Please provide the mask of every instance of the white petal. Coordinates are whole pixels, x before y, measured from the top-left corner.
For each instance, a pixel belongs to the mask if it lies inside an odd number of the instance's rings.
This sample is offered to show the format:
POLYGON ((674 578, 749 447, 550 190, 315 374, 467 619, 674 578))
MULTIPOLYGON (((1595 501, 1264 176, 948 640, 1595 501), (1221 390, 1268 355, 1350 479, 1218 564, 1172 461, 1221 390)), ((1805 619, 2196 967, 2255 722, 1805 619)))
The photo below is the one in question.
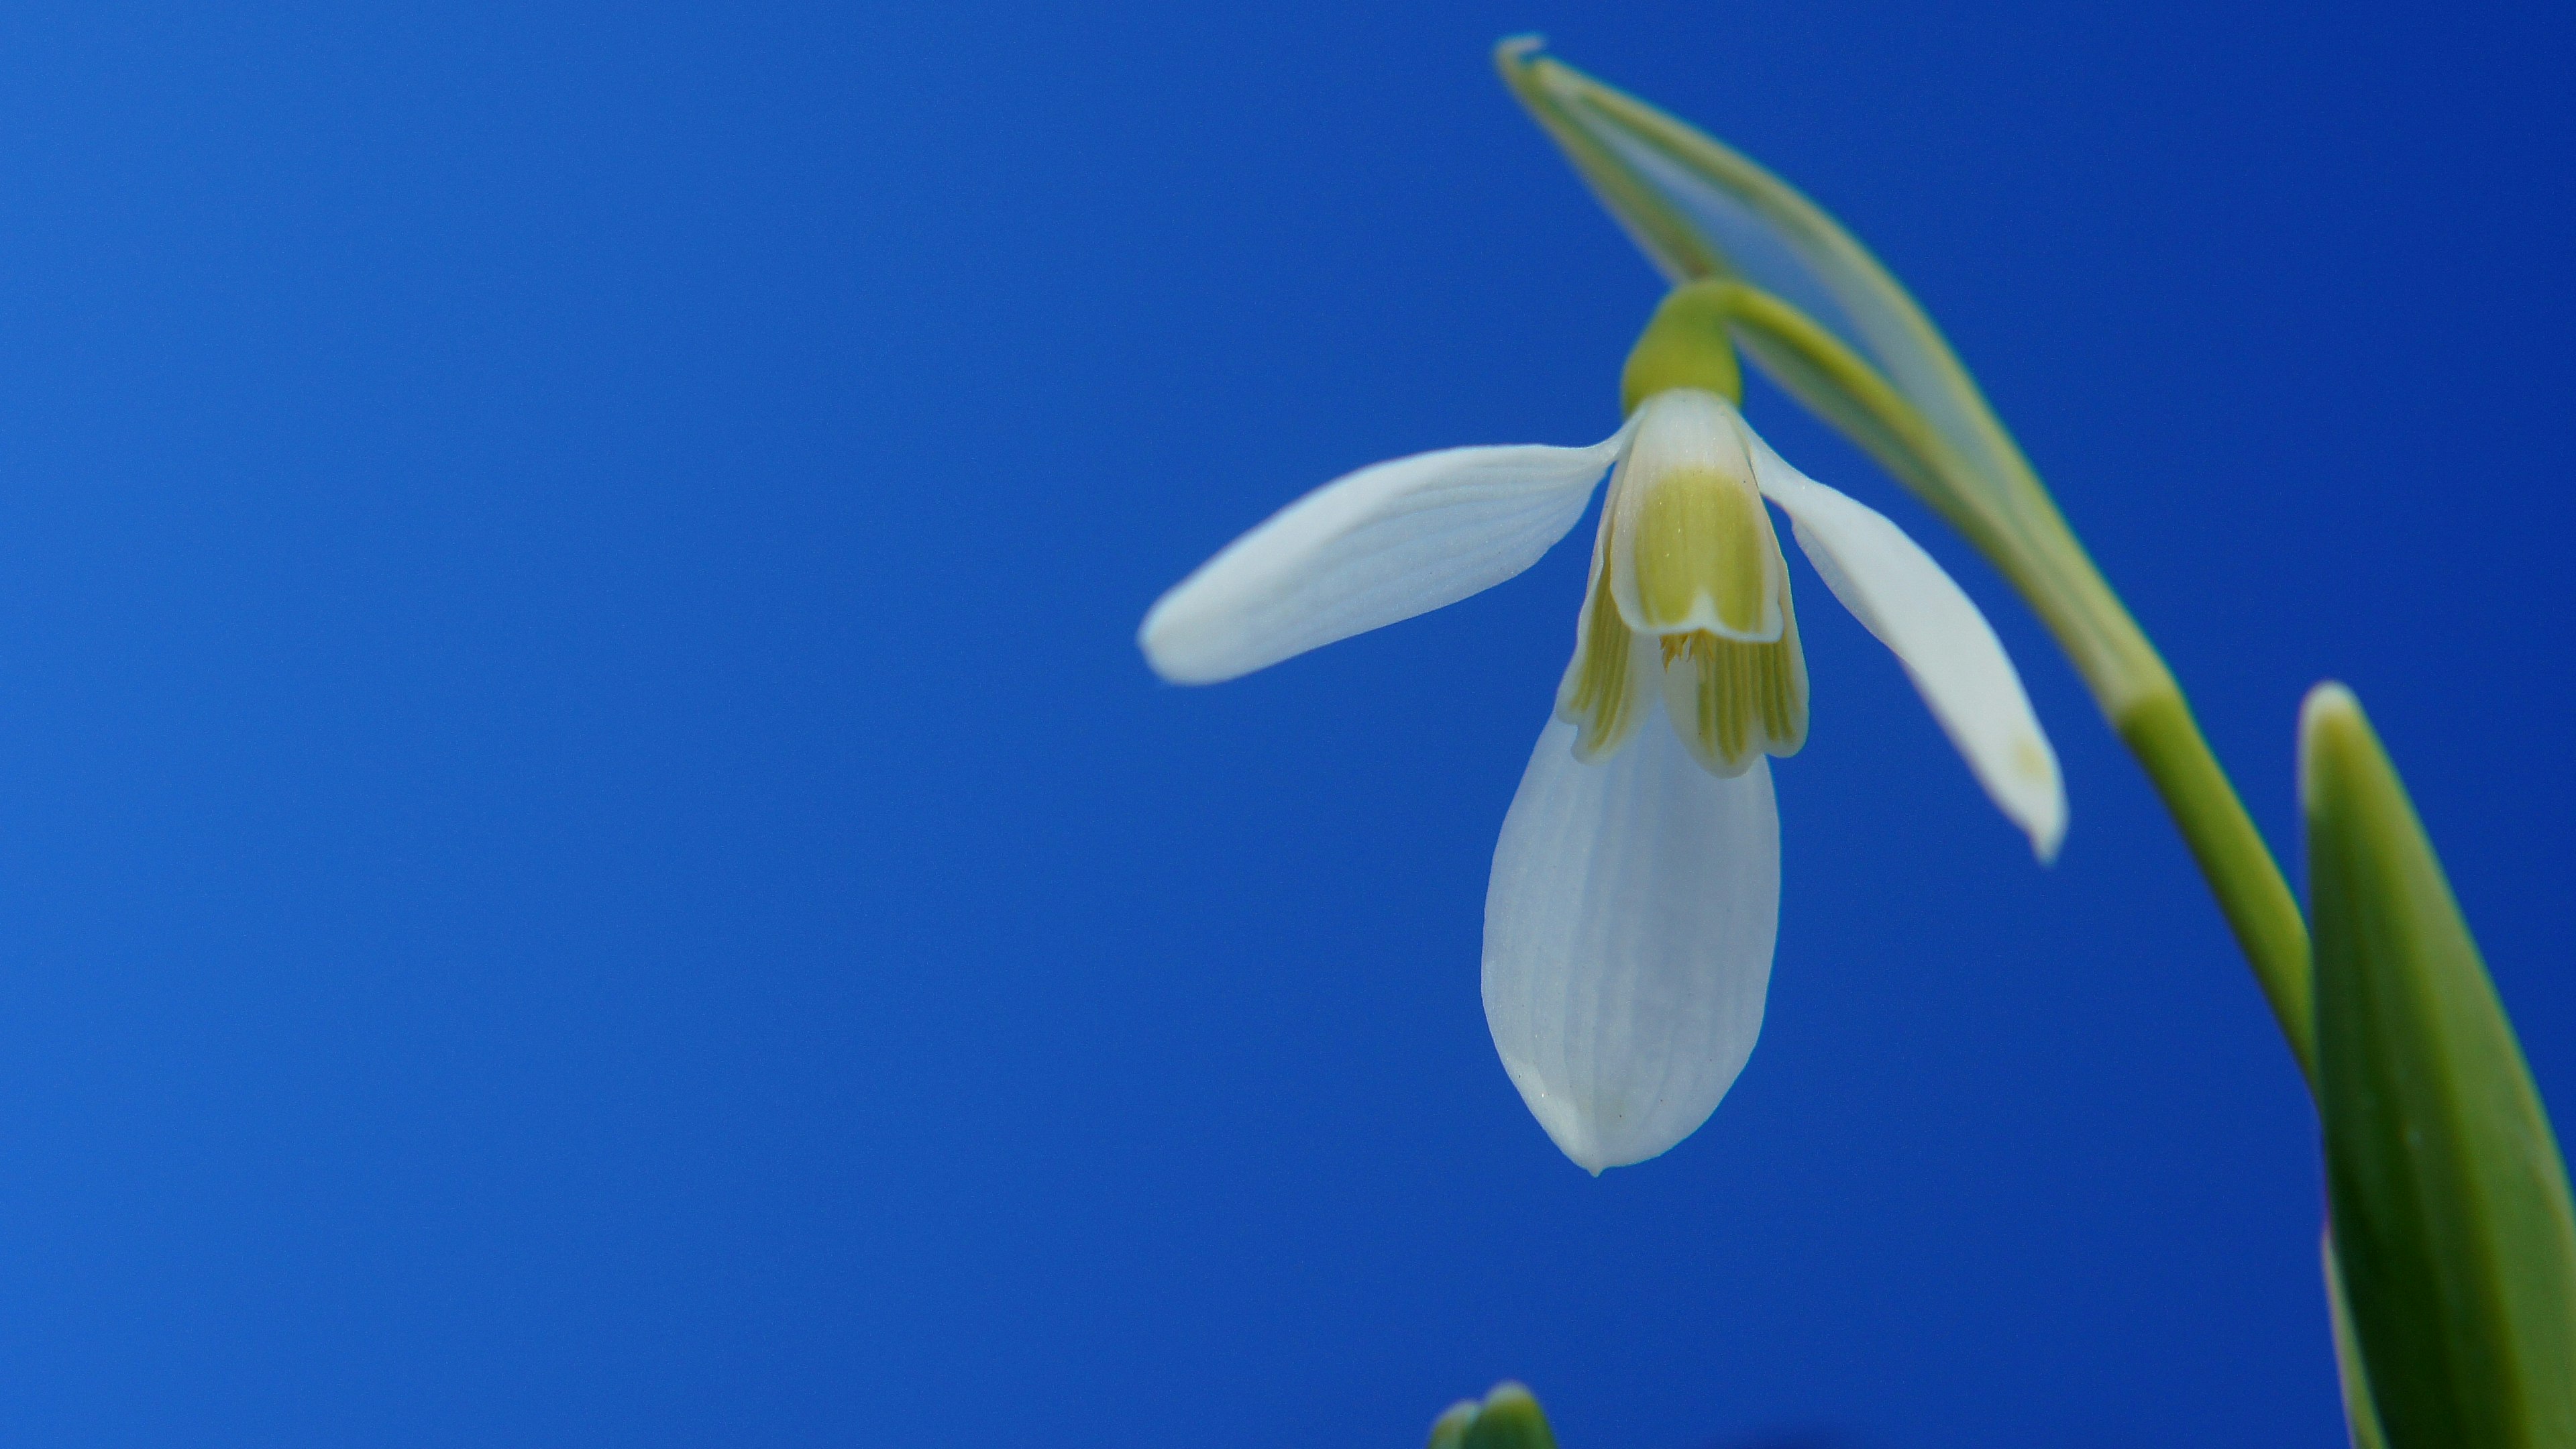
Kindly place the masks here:
POLYGON ((1524 572, 1573 526, 1627 434, 1622 432, 1593 447, 1499 446, 1453 448, 1380 463, 1342 477, 1301 498, 1224 549, 1157 601, 1143 622, 1138 640, 1153 669, 1172 682, 1200 684, 1237 677, 1309 650, 1458 601, 1524 572))
POLYGON ((1748 430, 1760 489, 1792 517, 1797 540, 1834 594, 1899 659, 1932 712, 1997 806, 2028 834, 2039 860, 2052 860, 2064 835, 2067 811, 2058 763, 2008 656, 1987 620, 1953 579, 1892 521, 1856 500, 1803 476, 1748 430))
POLYGON ((1574 726, 1559 721, 1542 732, 1498 842, 1486 908, 1482 991, 1489 1025, 1507 1072, 1550 1137, 1576 1163, 1593 1172, 1655 1157, 1688 1136, 1711 1114, 1746 1062, 1760 1029, 1776 933, 1779 884, 1778 821, 1767 762, 1724 780, 1698 767, 1670 729, 1652 721, 1608 760, 1586 764, 1573 758, 1574 726))

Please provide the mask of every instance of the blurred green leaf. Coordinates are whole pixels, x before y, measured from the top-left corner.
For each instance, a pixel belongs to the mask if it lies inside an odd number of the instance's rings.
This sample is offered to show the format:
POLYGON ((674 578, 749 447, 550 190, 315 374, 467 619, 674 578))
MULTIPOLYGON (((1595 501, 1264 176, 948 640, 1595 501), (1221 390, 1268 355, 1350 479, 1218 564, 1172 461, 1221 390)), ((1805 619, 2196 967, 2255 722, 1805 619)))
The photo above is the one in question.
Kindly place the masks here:
POLYGON ((1468 1431, 1475 1423, 1481 1407, 1475 1400, 1463 1400, 1454 1404, 1434 1422, 1426 1449, 1463 1449, 1468 1431))
POLYGON ((2311 692, 2301 719, 2301 791, 2308 824, 2319 1078, 2333 1233, 2351 1323, 2387 1443, 2398 1448, 2576 1445, 2576 1231, 2562 1159, 2510 1025, 2402 785, 2350 691, 2330 683, 2311 692))
POLYGON ((1495 1386, 1481 1403, 1471 1400, 1459 1401, 1443 1413, 1432 1428, 1427 1449, 1556 1449, 1556 1440, 1543 1412, 1527 1388, 1516 1382, 1507 1381, 1495 1386))
POLYGON ((2353 1449, 2387 1449, 2387 1439, 2380 1428, 2342 1280, 2342 1274, 2330 1225, 2323 1237, 2321 1247, 2339 1381, 2353 1449))

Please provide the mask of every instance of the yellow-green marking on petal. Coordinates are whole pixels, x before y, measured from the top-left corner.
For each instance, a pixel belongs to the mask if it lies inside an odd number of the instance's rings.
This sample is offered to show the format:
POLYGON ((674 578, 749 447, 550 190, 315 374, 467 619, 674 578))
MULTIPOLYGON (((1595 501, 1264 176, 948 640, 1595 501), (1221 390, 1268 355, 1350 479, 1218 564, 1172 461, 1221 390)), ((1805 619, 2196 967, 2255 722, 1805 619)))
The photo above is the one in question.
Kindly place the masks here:
POLYGON ((1576 651, 1561 681, 1556 710, 1557 717, 1578 727, 1575 756, 1588 761, 1604 757, 1626 740, 1645 711, 1651 655, 1639 647, 1643 642, 1626 625, 1611 592, 1606 550, 1610 529, 1606 512, 1595 551, 1589 590, 1578 620, 1576 651))
POLYGON ((1671 724, 1692 756, 1712 773, 1726 778, 1741 774, 1763 755, 1790 757, 1805 744, 1808 721, 1808 681, 1794 621, 1783 602, 1786 624, 1779 640, 1751 643, 1704 633, 1663 636, 1664 697, 1671 724))
POLYGON ((1659 633, 1711 620, 1726 637, 1750 641, 1778 631, 1779 621, 1765 607, 1772 597, 1772 561, 1778 552, 1763 504, 1748 478, 1730 478, 1708 468, 1673 471, 1649 483, 1639 504, 1631 542, 1641 628, 1659 633))
POLYGON ((1747 642, 1776 641, 1784 624, 1777 606, 1786 577, 1774 531, 1757 487, 1745 442, 1731 407, 1716 395, 1693 387, 1660 392, 1642 404, 1635 437, 1613 483, 1611 503, 1611 583, 1621 613, 1631 630, 1652 635, 1704 632, 1747 642))

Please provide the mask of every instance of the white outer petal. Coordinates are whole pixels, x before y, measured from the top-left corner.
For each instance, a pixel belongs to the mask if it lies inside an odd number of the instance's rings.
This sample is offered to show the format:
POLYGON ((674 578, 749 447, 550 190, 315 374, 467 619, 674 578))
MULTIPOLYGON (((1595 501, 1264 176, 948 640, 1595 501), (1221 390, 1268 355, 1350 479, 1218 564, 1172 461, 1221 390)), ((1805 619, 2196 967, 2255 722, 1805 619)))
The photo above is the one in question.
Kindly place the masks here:
POLYGON ((2067 810, 2058 761, 2037 720, 2015 669, 1987 620, 1953 579, 1892 521, 1850 497, 1805 477, 1748 430, 1760 489, 1792 517, 1796 539, 1834 594, 1900 660, 1924 700, 1996 805, 2027 834, 2040 861, 2053 860, 2066 828, 2067 810))
POLYGON ((1163 596, 1142 621, 1138 642, 1155 671, 1174 683, 1209 684, 1243 675, 1309 650, 1455 602, 1524 572, 1573 526, 1626 436, 1625 427, 1610 439, 1585 449, 1527 445, 1452 448, 1372 465, 1316 489, 1229 545, 1163 596))
POLYGON ((1701 770, 1662 721, 1649 721, 1608 760, 1586 765, 1572 757, 1573 726, 1553 722, 1540 737, 1498 841, 1486 908, 1482 996, 1497 1051, 1529 1108, 1566 1156, 1594 1173, 1659 1155, 1700 1127, 1738 1076, 1759 1034, 1776 935, 1779 884, 1778 821, 1767 761, 1730 780, 1701 770))

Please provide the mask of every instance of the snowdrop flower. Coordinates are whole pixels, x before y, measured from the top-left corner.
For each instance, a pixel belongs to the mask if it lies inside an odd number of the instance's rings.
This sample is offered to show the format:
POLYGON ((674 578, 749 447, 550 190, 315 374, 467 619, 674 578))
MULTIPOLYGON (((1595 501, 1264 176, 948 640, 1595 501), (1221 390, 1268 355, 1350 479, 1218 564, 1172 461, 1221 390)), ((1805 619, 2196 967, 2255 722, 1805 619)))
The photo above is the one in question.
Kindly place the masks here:
POLYGON ((1569 663, 1496 845, 1484 919, 1483 998, 1496 1049, 1532 1113, 1570 1159, 1594 1173, 1664 1153, 1708 1118, 1747 1060, 1761 1025, 1777 926, 1780 836, 1767 757, 1794 755, 1808 736, 1808 686, 1787 569, 1764 501, 1789 517, 1797 540, 1833 595, 1894 653, 1991 798, 2048 860, 2064 832, 2065 807, 2056 760, 1994 631, 1957 584, 1888 518, 1789 467, 1743 421, 1735 357, 1721 334, 1690 327, 1687 288, 1670 298, 1628 362, 1626 424, 1592 447, 1454 447, 1374 465, 1322 486, 1228 546, 1154 604, 1138 636, 1151 667, 1174 683, 1215 683, 1465 598, 1521 573, 1576 524, 1604 472, 1611 474, 1569 663))

